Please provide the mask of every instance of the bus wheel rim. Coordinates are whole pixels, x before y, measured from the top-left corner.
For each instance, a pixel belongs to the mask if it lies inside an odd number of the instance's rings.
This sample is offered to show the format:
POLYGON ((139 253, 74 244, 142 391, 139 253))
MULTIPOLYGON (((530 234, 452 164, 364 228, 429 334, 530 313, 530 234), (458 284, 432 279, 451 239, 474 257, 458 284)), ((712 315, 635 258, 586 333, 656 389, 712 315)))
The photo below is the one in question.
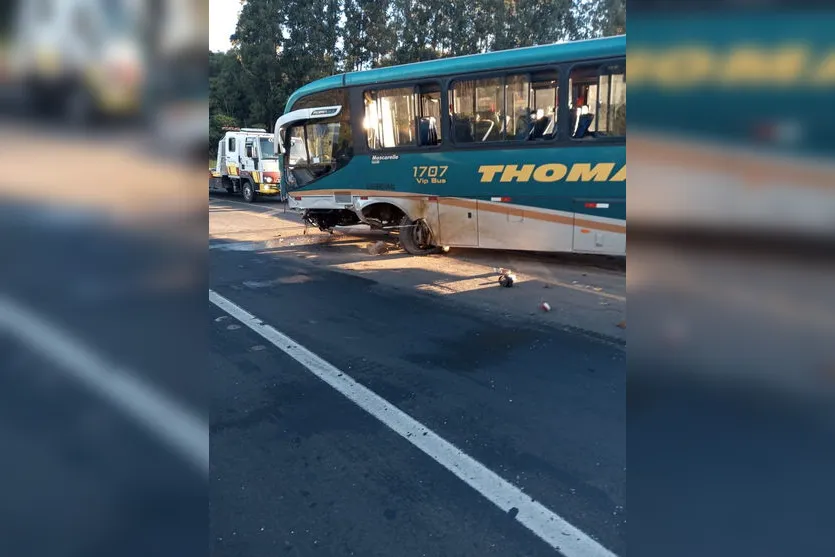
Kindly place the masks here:
POLYGON ((410 233, 415 244, 421 249, 429 248, 429 242, 431 238, 431 233, 425 221, 421 219, 415 221, 411 228, 410 233))

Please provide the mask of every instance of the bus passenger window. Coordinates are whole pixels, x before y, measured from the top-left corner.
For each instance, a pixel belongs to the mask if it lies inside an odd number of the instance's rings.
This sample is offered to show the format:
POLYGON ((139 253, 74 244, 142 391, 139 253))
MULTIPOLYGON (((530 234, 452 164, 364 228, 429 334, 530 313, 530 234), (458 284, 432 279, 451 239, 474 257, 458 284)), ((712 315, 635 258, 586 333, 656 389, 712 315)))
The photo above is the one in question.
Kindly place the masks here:
POLYGON ((626 85, 625 66, 621 63, 601 66, 585 66, 573 69, 569 81, 569 106, 571 111, 570 132, 573 139, 590 139, 608 137, 626 137, 626 85))
POLYGON ((506 140, 523 140, 528 138, 534 125, 535 111, 531 111, 530 86, 527 76, 522 75, 507 76, 505 85, 506 95, 506 107, 503 117, 502 132, 506 132, 506 140))
POLYGON ((419 112, 418 119, 418 141, 420 146, 433 146, 441 143, 441 98, 440 87, 436 85, 419 86, 418 108, 419 112))
POLYGON ((364 92, 364 104, 365 108, 364 127, 366 134, 368 147, 371 149, 379 149, 382 147, 378 135, 379 117, 378 119, 376 97, 374 92, 364 92))
POLYGON ((454 140, 458 143, 474 143, 500 141, 522 141, 538 139, 550 139, 556 136, 558 75, 556 71, 551 70, 530 74, 519 74, 487 79, 454 82, 450 91, 451 121, 454 140))
POLYGON ((531 76, 531 105, 533 116, 533 124, 528 139, 534 140, 541 139, 550 139, 555 137, 557 129, 558 83, 558 76, 556 71, 550 71, 536 73, 531 76))
POLYGON ((506 120, 503 108, 504 102, 503 77, 454 82, 452 87, 453 99, 453 131, 455 141, 459 143, 486 142, 502 140, 506 126, 506 120))
POLYGON ((412 88, 398 88, 365 93, 365 122, 368 144, 371 149, 390 148, 416 144, 414 97, 412 88))

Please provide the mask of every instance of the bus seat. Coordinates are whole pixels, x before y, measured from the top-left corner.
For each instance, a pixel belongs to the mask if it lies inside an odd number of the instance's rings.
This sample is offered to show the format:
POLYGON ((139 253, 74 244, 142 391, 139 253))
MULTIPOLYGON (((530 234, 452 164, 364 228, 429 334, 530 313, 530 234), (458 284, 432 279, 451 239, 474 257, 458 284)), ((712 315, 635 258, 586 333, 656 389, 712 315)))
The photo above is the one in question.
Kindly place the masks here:
POLYGON ((536 120, 531 131, 530 136, 531 139, 537 139, 541 138, 545 135, 547 128, 552 127, 553 116, 544 116, 536 120))
POLYGON ((479 141, 486 141, 491 140, 494 135, 498 133, 496 122, 487 119, 476 122, 474 132, 479 141))
POLYGON ((429 140, 431 145, 436 145, 440 143, 438 136, 437 129, 436 119, 433 117, 429 117, 429 140))
POLYGON ((453 119, 453 135, 456 142, 465 143, 473 143, 473 131, 471 127, 471 123, 469 119, 456 116, 453 119))
POLYGON ((423 146, 430 145, 435 144, 431 142, 430 133, 431 135, 430 127, 430 123, 429 118, 420 118, 418 121, 418 129, 419 145, 423 146))
POLYGON ((595 115, 588 113, 580 115, 578 120, 577 127, 573 136, 574 138, 578 139, 582 138, 587 134, 595 115))
POLYGON ((548 124, 546 128, 543 133, 543 137, 551 138, 555 135, 556 113, 552 113, 548 115, 548 124))

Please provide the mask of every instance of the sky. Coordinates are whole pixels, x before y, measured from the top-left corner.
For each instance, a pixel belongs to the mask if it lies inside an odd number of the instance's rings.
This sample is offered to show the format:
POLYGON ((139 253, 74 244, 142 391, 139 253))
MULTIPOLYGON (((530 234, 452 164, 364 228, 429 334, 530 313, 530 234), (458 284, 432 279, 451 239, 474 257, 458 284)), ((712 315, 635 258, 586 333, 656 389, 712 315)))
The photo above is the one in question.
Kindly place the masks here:
POLYGON ((238 17, 241 10, 241 0, 209 0, 210 13, 209 34, 209 49, 212 51, 227 51, 230 47, 229 36, 234 33, 238 17))

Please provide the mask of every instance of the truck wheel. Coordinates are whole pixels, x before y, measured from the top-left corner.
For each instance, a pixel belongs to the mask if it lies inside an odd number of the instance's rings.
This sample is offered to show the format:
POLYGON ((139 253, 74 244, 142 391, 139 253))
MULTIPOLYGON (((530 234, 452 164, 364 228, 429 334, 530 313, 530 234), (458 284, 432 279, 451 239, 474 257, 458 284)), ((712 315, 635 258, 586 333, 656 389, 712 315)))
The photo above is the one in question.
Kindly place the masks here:
POLYGON ((400 227, 399 236, 401 245, 407 253, 414 255, 426 255, 440 253, 442 248, 432 244, 432 236, 430 228, 423 218, 413 221, 405 214, 400 223, 400 227))
POLYGON ((242 191, 242 195, 244 200, 248 203, 254 203, 256 196, 252 182, 247 181, 243 184, 242 191))

